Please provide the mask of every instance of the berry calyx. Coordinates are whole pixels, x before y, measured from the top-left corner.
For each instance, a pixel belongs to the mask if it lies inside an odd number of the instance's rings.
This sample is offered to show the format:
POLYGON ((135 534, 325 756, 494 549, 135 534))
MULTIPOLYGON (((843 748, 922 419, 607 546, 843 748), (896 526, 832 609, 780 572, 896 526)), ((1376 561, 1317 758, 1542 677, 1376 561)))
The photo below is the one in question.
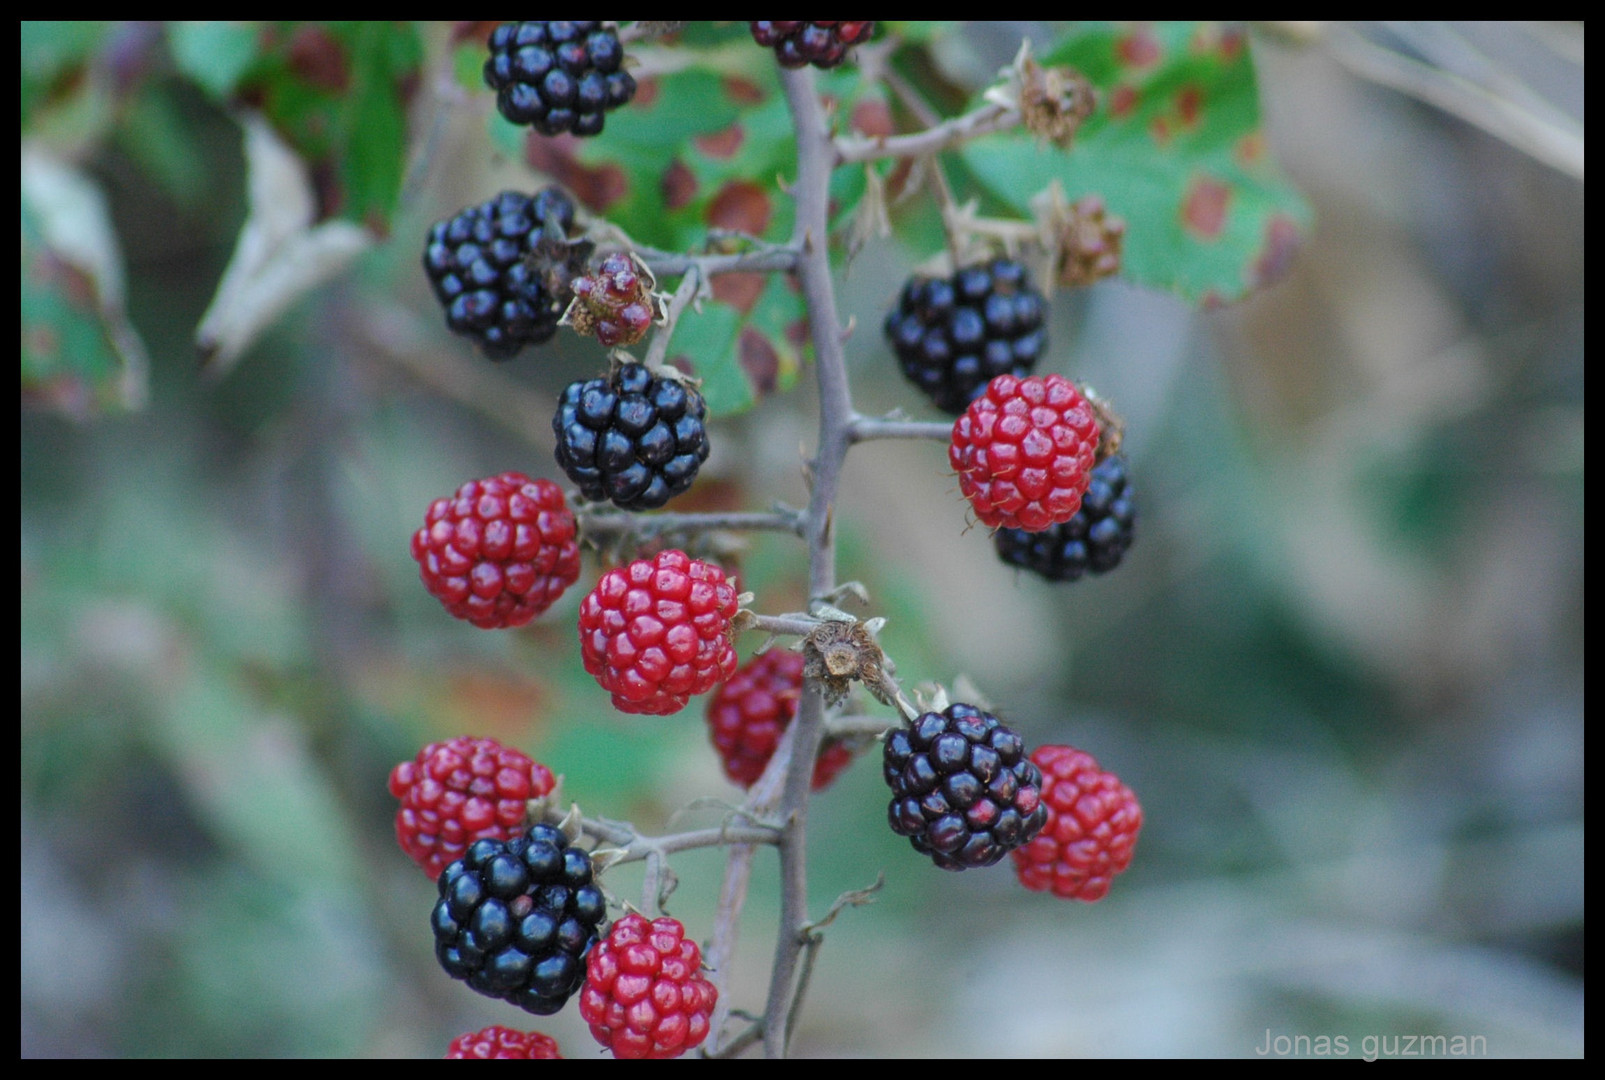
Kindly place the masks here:
POLYGON ((423 266, 452 331, 470 337, 488 358, 507 360, 526 345, 549 341, 572 295, 567 284, 589 248, 588 242, 569 243, 574 226, 574 206, 565 194, 551 186, 532 197, 509 191, 433 225, 423 255, 423 266))
POLYGON ((430 743, 414 759, 394 766, 387 783, 391 794, 402 801, 394 823, 399 844, 433 881, 448 864, 462 858, 468 847, 478 840, 507 840, 521 833, 526 814, 526 802, 550 792, 556 780, 549 769, 518 750, 504 746, 494 739, 460 736, 445 742, 430 743))
POLYGON ((623 509, 638 511, 658 508, 689 488, 710 451, 705 424, 706 402, 694 388, 670 376, 657 376, 640 363, 625 363, 605 377, 571 383, 563 393, 552 427, 557 437, 556 460, 587 500, 612 502, 623 509))
MULTIPOLYGON (((747 789, 763 774, 784 732, 796 715, 806 660, 801 654, 777 648, 756 656, 719 687, 709 699, 706 714, 710 737, 721 759, 726 777, 747 789)), ((819 791, 828 786, 853 758, 851 748, 839 741, 827 741, 818 752, 812 779, 812 790, 819 791)))
POLYGON ((737 610, 736 591, 719 566, 690 558, 682 551, 670 549, 605 573, 582 603, 579 616, 579 634, 584 667, 612 697, 613 705, 623 713, 665 715, 684 709, 691 695, 704 693, 734 674, 738 660, 731 642, 731 622, 737 610))
POLYGON ((984 264, 962 268, 950 278, 913 277, 904 286, 896 308, 888 314, 882 330, 897 355, 903 374, 942 410, 958 416, 994 377, 1007 373, 1022 377, 1029 374, 1046 348, 1045 299, 1032 285, 1026 267, 1013 260, 1000 258, 984 264))
POLYGON ((607 934, 588 955, 586 983, 580 997, 580 1012, 598 1041, 620 1059, 675 1058, 702 1044, 709 1032, 709 1019, 717 999, 717 988, 701 974, 701 952, 696 943, 686 939, 683 924, 668 916, 649 921, 634 911, 615 921, 607 934))
POLYGON ((567 132, 583 137, 602 133, 606 113, 632 100, 637 88, 633 77, 622 68, 624 53, 615 30, 595 21, 520 21, 500 24, 491 34, 483 75, 486 84, 497 93, 497 108, 509 122, 531 126, 544 135, 553 136, 567 132))
POLYGON ((505 1000, 539 1016, 558 1012, 585 980, 584 958, 596 941, 606 908, 604 896, 593 882, 593 866, 588 852, 571 845, 561 830, 541 823, 510 841, 483 839, 471 844, 463 858, 446 866, 438 881, 439 898, 430 917, 438 962, 451 977, 466 981, 474 991, 505 1000))
POLYGON ((1088 573, 1103 574, 1118 566, 1135 536, 1136 508, 1126 460, 1118 455, 1105 458, 1094 467, 1079 509, 1069 521, 1032 534, 1018 529, 1000 529, 992 537, 1000 560, 1025 569, 1053 582, 1074 581, 1088 573))
POLYGON ((958 476, 960 487, 981 522, 992 528, 1016 528, 1035 533, 1071 519, 1079 508, 1089 482, 1101 434, 1094 410, 1073 383, 1056 374, 1023 378, 998 375, 955 422, 949 449, 949 461, 958 476))
POLYGON ((481 1030, 460 1035, 452 1041, 445 1056, 446 1059, 493 1059, 558 1060, 562 1058, 555 1039, 538 1032, 521 1032, 498 1025, 492 1025, 481 1030))
POLYGON ((755 43, 774 49, 777 60, 784 68, 800 68, 809 64, 824 69, 836 67, 843 61, 849 48, 868 39, 873 32, 875 22, 784 22, 754 21, 749 24, 755 43))
POLYGON ((520 627, 547 610, 579 576, 580 561, 575 520, 559 488, 549 480, 531 479, 519 472, 509 472, 463 484, 452 498, 435 499, 427 511, 425 524, 412 536, 411 549, 426 587, 452 615, 486 629, 520 627))
POLYGON ((656 308, 652 292, 653 280, 650 274, 627 254, 614 252, 606 256, 596 271, 573 280, 574 302, 564 316, 566 321, 578 333, 596 337, 606 348, 624 347, 640 342, 653 322, 656 308))
POLYGON ((1068 746, 1045 745, 1030 756, 1043 775, 1042 804, 1047 809, 1047 822, 1036 838, 1012 853, 1020 883, 1034 891, 1051 891, 1060 898, 1095 901, 1107 894, 1113 877, 1129 866, 1143 819, 1141 807, 1132 791, 1113 774, 1103 771, 1091 755, 1068 746))
POLYGON ((1025 754, 1023 740, 994 716, 970 704, 954 703, 941 713, 928 712, 887 735, 884 746, 884 776, 893 793, 887 814, 893 831, 910 839, 912 846, 943 869, 956 870, 993 865, 1038 834, 1048 817, 1040 798, 1042 776, 1025 754))

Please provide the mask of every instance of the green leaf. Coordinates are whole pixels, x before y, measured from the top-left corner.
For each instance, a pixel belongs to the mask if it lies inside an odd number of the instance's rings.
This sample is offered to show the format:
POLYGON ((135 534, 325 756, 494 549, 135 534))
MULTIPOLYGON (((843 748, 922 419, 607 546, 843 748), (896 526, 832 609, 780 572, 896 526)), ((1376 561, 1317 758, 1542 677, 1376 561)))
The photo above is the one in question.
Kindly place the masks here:
POLYGON ((225 99, 232 95, 243 77, 260 55, 261 30, 258 23, 245 21, 196 21, 171 23, 168 33, 175 64, 179 71, 193 80, 215 97, 225 99))
POLYGON ((22 21, 20 25, 20 64, 21 118, 24 131, 28 131, 35 112, 42 106, 59 104, 59 99, 90 93, 86 84, 89 80, 71 78, 73 71, 88 64, 111 24, 105 22, 49 21, 22 21))
POLYGON ((88 177, 38 148, 25 144, 22 157, 21 212, 21 392, 24 401, 47 406, 81 419, 103 411, 138 408, 145 399, 147 363, 143 344, 125 316, 122 257, 101 192, 88 177))
POLYGON ((175 49, 182 70, 213 92, 258 108, 310 167, 319 184, 319 221, 337 216, 362 224, 383 235, 397 206, 405 167, 407 106, 420 77, 423 48, 415 24, 404 22, 302 23, 242 24, 190 29, 187 24, 174 28, 175 49), (211 68, 211 49, 222 57, 218 71, 211 68))
POLYGON ((965 164, 988 191, 1021 215, 1028 214, 1031 199, 1057 179, 1071 201, 1095 193, 1127 223, 1122 272, 1129 278, 1206 304, 1235 300, 1279 276, 1311 217, 1308 207, 1272 162, 1261 133, 1256 78, 1244 31, 1217 23, 1175 22, 1133 27, 1098 25, 1077 29, 1040 59, 1044 66, 1070 65, 1089 78, 1099 90, 1099 108, 1083 127, 1068 152, 1039 144, 1026 133, 1007 133, 976 140, 962 150, 965 164))
POLYGON ((675 328, 668 352, 669 361, 698 378, 711 416, 726 416, 745 411, 766 395, 794 386, 800 366, 804 309, 801 296, 785 277, 778 275, 723 275, 716 281, 716 291, 730 298, 705 302, 701 311, 685 311, 675 328))

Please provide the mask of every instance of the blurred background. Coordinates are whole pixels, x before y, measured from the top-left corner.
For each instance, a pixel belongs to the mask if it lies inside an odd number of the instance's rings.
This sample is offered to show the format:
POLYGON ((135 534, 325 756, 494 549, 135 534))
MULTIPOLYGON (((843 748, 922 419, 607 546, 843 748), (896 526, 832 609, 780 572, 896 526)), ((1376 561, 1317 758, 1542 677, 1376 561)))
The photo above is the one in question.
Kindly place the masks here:
MULTIPOLYGON (((1007 865, 955 876, 935 869, 884 826, 886 791, 871 756, 816 799, 811 815, 811 907, 886 876, 873 905, 845 912, 828 931, 794 1047, 797 1055, 1251 1055, 1273 1037, 1438 1035, 1482 1036, 1491 1056, 1581 1055, 1583 1046, 1583 67, 1581 26, 1294 26, 1255 30, 1267 143, 1313 208, 1315 223, 1278 286, 1208 313, 1116 280, 1054 298, 1050 369, 1090 383, 1124 413, 1140 508, 1139 536, 1125 563, 1104 578, 1053 586, 1005 567, 966 516, 939 444, 876 442, 853 451, 838 512, 842 576, 865 582, 905 680, 969 678, 1031 742, 1080 746, 1137 791, 1147 816, 1133 866, 1095 906, 1023 892, 1007 865), (1545 107, 1576 126, 1575 165, 1540 132, 1499 126, 1499 101, 1545 107)), ((435 890, 395 845, 386 773, 426 742, 472 732, 518 745, 552 767, 584 809, 658 831, 718 821, 697 798, 738 799, 709 748, 699 705, 664 720, 618 715, 579 665, 572 626, 581 588, 524 631, 488 633, 450 619, 420 585, 407 543, 431 499, 507 468, 555 478, 549 421, 560 388, 599 369, 601 347, 570 336, 496 367, 447 334, 417 261, 427 225, 533 174, 484 145, 485 96, 446 108, 388 241, 286 313, 222 379, 202 376, 193 340, 247 212, 241 129, 227 113, 175 82, 176 111, 191 127, 188 189, 154 181, 132 138, 107 140, 82 164, 101 186, 126 259, 127 312, 149 352, 148 402, 93 419, 26 401, 21 415, 21 1045, 23 1055, 437 1055, 461 1031, 531 1020, 444 977, 425 926, 435 890)), ((714 428, 715 454, 680 510, 804 503, 799 462, 816 425, 808 371, 798 387, 714 428)), ((884 240, 863 249, 842 292, 859 407, 935 418, 902 381, 875 328, 921 252, 884 240)), ((777 912, 774 859, 759 857, 733 981, 738 1007, 761 1010, 777 912)), ((754 536, 738 563, 761 611, 797 609, 804 556, 793 539, 754 536)), ((938 55, 954 83, 982 87, 1029 27, 988 25, 946 37, 938 55)), ((705 938, 724 862, 713 851, 680 855, 670 911, 705 938)), ((579 1058, 595 1045, 572 1008, 537 1024, 579 1058)), ((638 866, 608 882, 638 897, 638 866)))

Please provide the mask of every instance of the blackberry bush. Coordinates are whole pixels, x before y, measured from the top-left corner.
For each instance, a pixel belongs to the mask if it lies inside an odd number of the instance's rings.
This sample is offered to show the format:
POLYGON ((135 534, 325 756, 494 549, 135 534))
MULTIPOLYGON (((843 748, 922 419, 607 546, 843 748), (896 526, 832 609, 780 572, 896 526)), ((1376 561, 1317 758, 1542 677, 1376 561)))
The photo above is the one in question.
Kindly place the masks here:
MULTIPOLYGON (((1142 813, 1128 790, 1081 752, 1050 746, 1029 754, 1025 732, 1053 718, 1024 717, 1018 731, 978 705, 959 703, 883 650, 875 598, 837 573, 849 450, 885 437, 926 440, 925 468, 941 471, 941 447, 969 505, 930 506, 908 529, 993 529, 996 556, 1055 581, 1113 569, 1131 543, 1136 513, 1116 416, 1059 371, 1070 358, 1048 354, 1048 286, 1083 287, 1123 270, 1211 301, 1233 299, 1284 263, 1297 210, 1265 202, 1276 187, 1256 131, 1217 129, 1251 73, 1224 30, 1167 36, 1164 49, 1096 27, 1042 55, 1118 57, 1119 76, 1042 65, 1027 47, 968 112, 940 112, 953 93, 932 50, 894 25, 860 53, 873 84, 852 91, 850 72, 820 76, 875 33, 873 22, 751 22, 752 39, 775 52, 786 127, 771 72, 740 71, 756 54, 739 25, 676 33, 680 24, 534 21, 499 25, 482 72, 503 116, 533 130, 500 153, 557 177, 594 212, 578 229, 574 204, 561 189, 502 194, 432 227, 423 263, 450 326, 495 359, 549 339, 561 322, 578 333, 557 363, 577 363, 552 415, 553 457, 579 496, 512 470, 474 481, 432 505, 412 544, 424 583, 453 614, 485 627, 521 626, 588 572, 595 578, 578 611, 579 663, 620 711, 668 729, 692 696, 712 692, 705 721, 724 774, 747 790, 739 807, 720 805, 715 820, 654 837, 577 798, 598 790, 593 774, 564 794, 551 770, 485 739, 432 744, 392 773, 399 843, 438 883, 431 923, 439 962, 452 977, 537 1015, 555 1012, 574 994, 595 1038, 619 1058, 728 1053, 760 1038, 768 1055, 783 1056, 821 934, 858 892, 827 908, 805 892, 809 793, 830 783, 854 747, 880 737, 890 828, 942 870, 990 868, 1010 854, 1025 888, 1093 900, 1129 861, 1142 813), (855 404, 832 261, 905 224, 904 205, 928 197, 952 274, 908 279, 880 328, 904 375, 950 422, 911 421, 902 399, 877 416, 855 404), (677 506, 709 456, 709 423, 781 393, 809 363, 818 385, 796 509, 723 475, 677 506), (728 985, 756 846, 777 848, 783 909, 762 1011, 728 985), (686 849, 731 847, 706 952, 664 909, 686 849), (753 560, 768 596, 743 595, 725 568, 741 551, 740 531, 772 533, 796 558, 753 560), (624 43, 642 75, 640 120, 605 131, 605 114, 634 96, 624 43), (1256 188, 1219 178, 1219 146, 1255 163, 1256 188), (785 641, 738 670, 736 637, 751 631, 785 641), (1172 114, 1127 94, 1140 86, 1184 86, 1172 114), (639 895, 618 895, 614 866, 645 862, 639 895), (1099 146, 1085 170, 1063 160, 1075 141, 1099 146), (951 157, 982 136, 990 141, 954 173, 951 157), (1185 272, 1162 266, 1178 250, 1194 255, 1185 272), (600 565, 580 566, 583 543, 600 565)), ((463 402, 509 426, 507 406, 558 383, 473 382, 449 367, 429 370, 463 402)), ((597 722, 610 740, 622 736, 602 699, 568 694, 560 672, 541 672, 563 698, 535 730, 597 722)), ((552 1050, 540 1037, 494 1027, 459 1040, 464 1056, 552 1050)), ((772 412, 748 422, 749 448, 796 440, 772 412)), ((539 630, 519 636, 517 657, 552 666, 562 654, 539 630)))

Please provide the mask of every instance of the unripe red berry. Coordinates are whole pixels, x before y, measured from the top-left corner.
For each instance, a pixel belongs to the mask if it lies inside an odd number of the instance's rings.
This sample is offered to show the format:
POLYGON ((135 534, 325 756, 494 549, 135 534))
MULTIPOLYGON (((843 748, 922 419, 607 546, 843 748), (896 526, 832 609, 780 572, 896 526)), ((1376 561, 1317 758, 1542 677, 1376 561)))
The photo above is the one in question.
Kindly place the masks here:
POLYGON ((695 941, 685 940, 683 924, 667 916, 650 921, 633 911, 615 922, 607 935, 588 954, 586 982, 580 996, 580 1011, 597 1040, 618 1058, 674 1058, 702 1044, 709 1032, 709 1019, 717 999, 717 989, 701 973, 701 952, 695 941))
POLYGON ((1101 434, 1096 414, 1074 383, 1057 374, 1019 378, 1013 375, 998 375, 954 423, 949 456, 964 495, 971 502, 978 520, 992 528, 1018 528, 1033 533, 1072 519, 1088 486, 1101 434))
POLYGON ((521 1032, 498 1025, 492 1025, 481 1030, 460 1035, 451 1042, 445 1059, 494 1059, 557 1060, 561 1058, 556 1040, 539 1032, 521 1032))
MULTIPOLYGON (((755 783, 765 770, 784 732, 796 715, 805 662, 802 654, 776 648, 753 658, 709 698, 706 715, 711 738, 720 756, 726 776, 745 789, 755 783)), ((812 780, 812 790, 823 790, 850 762, 853 755, 847 744, 827 741, 819 751, 812 780)))
POLYGON ((737 610, 736 591, 719 566, 690 558, 682 551, 671 549, 607 572, 582 603, 578 620, 583 666, 612 694, 613 706, 626 713, 664 715, 684 709, 691 695, 704 693, 736 672, 737 657, 731 642, 730 624, 737 610))
POLYGON ((1048 821, 1034 840, 1012 853, 1018 877, 1028 889, 1052 892, 1060 898, 1096 901, 1106 894, 1114 876, 1128 868, 1143 819, 1141 807, 1132 791, 1113 774, 1103 771, 1091 755, 1068 746, 1045 745, 1030 755, 1043 774, 1042 803, 1048 810, 1048 821))
POLYGON ((434 880, 448 864, 460 858, 472 843, 481 839, 509 840, 520 834, 526 814, 526 801, 548 794, 556 781, 550 770, 516 749, 505 747, 493 739, 461 736, 448 741, 429 744, 411 761, 401 762, 391 772, 388 784, 391 794, 403 802, 396 815, 396 834, 402 849, 434 880))
POLYGON ((453 615, 486 629, 520 627, 546 610, 578 578, 580 563, 575 520, 559 488, 549 480, 533 480, 516 471, 465 483, 452 498, 434 500, 427 512, 425 525, 412 536, 411 549, 426 587, 453 615))

